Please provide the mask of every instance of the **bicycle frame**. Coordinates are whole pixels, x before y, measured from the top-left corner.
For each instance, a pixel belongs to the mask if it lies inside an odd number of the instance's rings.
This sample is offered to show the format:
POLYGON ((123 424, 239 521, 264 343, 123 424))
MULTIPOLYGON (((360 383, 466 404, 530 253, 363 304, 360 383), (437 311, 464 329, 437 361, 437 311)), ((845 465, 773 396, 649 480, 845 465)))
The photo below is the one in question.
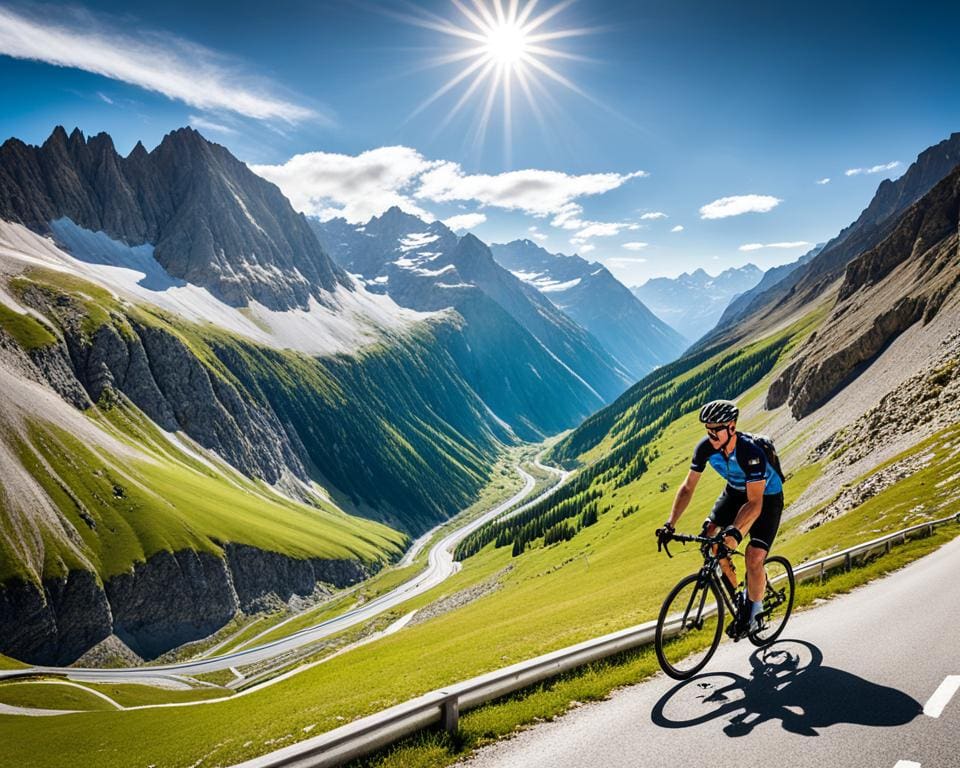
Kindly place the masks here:
MULTIPOLYGON (((672 539, 683 543, 694 542, 701 544, 701 552, 704 558, 704 562, 699 572, 698 590, 693 593, 681 619, 681 627, 685 627, 695 598, 699 593, 700 601, 694 622, 699 624, 703 619, 703 611, 709 590, 706 583, 711 581, 717 586, 717 590, 731 616, 737 617, 736 596, 736 587, 725 578, 720 564, 723 559, 731 557, 734 552, 726 547, 723 543, 704 536, 692 536, 675 533, 672 539)), ((672 557, 665 543, 664 546, 668 556, 672 557)))

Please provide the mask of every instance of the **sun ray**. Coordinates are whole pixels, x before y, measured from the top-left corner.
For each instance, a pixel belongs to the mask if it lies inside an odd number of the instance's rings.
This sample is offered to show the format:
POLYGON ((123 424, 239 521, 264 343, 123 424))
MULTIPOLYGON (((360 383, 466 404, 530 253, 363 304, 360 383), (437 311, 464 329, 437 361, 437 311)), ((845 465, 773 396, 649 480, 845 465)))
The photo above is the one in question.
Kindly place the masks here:
POLYGON ((518 4, 519 0, 509 0, 509 4, 507 14, 507 23, 511 25, 516 25, 517 14, 518 8, 518 4))
POLYGON ((571 81, 558 73, 550 67, 532 56, 524 56, 523 60, 537 69, 550 78, 566 87, 576 93, 589 99, 589 95, 577 86, 571 81))
POLYGON ((493 0, 495 10, 497 19, 499 25, 504 25, 507 23, 507 19, 505 15, 501 0, 493 0))
POLYGON ((547 41, 594 34, 603 30, 597 26, 592 28, 580 28, 560 30, 551 32, 546 32, 533 35, 528 34, 524 34, 524 39, 530 43, 548 42, 547 41))
POLYGON ((518 27, 522 28, 532 12, 535 8, 539 0, 530 0, 524 7, 517 18, 515 23, 518 27))
POLYGON ((496 67, 496 63, 492 61, 487 61, 483 69, 478 72, 476 76, 469 86, 451 110, 447 114, 435 130, 435 135, 440 133, 447 126, 475 92, 496 67))
POLYGON ((409 117, 408 120, 414 117, 466 78, 484 64, 485 59, 478 59, 469 65, 440 88, 431 95, 428 99, 421 103, 409 117))
POLYGON ((571 5, 576 0, 563 0, 561 2, 544 12, 521 28, 524 34, 528 34, 559 13, 571 5))
POLYGON ((506 167, 511 167, 512 163, 512 113, 511 94, 512 82, 511 71, 505 69, 504 76, 503 96, 504 106, 504 156, 506 167))
POLYGON ((498 86, 503 73, 502 68, 498 67, 494 70, 495 74, 488 90, 485 104, 480 122, 478 124, 474 141, 475 148, 483 146, 498 86))
POLYGON ((486 6, 485 2, 482 0, 472 0, 473 4, 477 9, 484 20, 484 24, 482 26, 486 32, 491 31, 497 27, 496 19, 486 6))
POLYGON ((554 58, 591 63, 597 63, 597 60, 589 57, 539 46, 528 46, 524 49, 527 53, 536 54, 550 58, 554 58))

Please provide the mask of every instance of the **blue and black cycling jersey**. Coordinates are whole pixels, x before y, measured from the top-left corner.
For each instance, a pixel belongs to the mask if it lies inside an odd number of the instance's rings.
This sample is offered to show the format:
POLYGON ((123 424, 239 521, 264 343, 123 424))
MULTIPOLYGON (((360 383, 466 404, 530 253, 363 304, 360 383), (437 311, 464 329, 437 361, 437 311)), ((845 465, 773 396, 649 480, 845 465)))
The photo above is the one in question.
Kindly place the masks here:
POLYGON ((764 490, 764 496, 782 493, 783 487, 780 478, 775 469, 769 465, 764 450, 746 435, 738 433, 736 447, 732 455, 727 458, 719 448, 714 448, 710 443, 709 438, 704 437, 695 449, 690 469, 697 472, 703 472, 708 463, 726 480, 729 486, 742 491, 746 491, 746 483, 763 479, 766 483, 764 490))

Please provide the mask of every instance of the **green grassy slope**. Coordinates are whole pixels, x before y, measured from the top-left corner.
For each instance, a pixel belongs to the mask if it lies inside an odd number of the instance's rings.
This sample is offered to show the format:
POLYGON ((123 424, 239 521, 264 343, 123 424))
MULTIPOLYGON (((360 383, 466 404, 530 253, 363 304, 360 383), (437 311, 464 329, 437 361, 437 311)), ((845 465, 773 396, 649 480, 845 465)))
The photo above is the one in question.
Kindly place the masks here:
MULTIPOLYGON (((338 494, 338 501, 361 513, 413 532, 422 530, 467 506, 490 477, 491 468, 505 441, 510 439, 461 377, 441 338, 450 319, 423 323, 350 356, 317 358, 287 350, 272 349, 211 326, 188 323, 165 311, 119 302, 103 289, 75 277, 39 268, 11 280, 10 289, 22 300, 48 312, 50 321, 69 336, 74 349, 88 349, 99 327, 110 324, 123 339, 136 344, 138 333, 157 330, 187 349, 212 380, 224 382, 249 405, 275 415, 294 443, 302 447, 314 478, 338 494)), ((43 329, 33 318, 17 315, 17 324, 31 323, 31 345, 43 329)))

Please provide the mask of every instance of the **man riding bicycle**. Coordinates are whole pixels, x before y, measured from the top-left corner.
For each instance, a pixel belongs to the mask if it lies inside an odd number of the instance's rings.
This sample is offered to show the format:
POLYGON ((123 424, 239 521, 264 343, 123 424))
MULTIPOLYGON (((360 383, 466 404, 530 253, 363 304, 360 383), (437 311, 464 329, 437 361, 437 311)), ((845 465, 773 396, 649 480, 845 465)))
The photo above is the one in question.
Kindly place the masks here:
MULTIPOLYGON (((747 575, 747 595, 732 632, 737 636, 756 631, 766 584, 764 562, 777 533, 783 506, 783 488, 779 473, 767 459, 764 449, 750 436, 736 433, 739 408, 730 400, 714 400, 703 406, 698 416, 708 432, 696 447, 688 474, 675 496, 669 520, 655 532, 660 542, 669 541, 681 516, 689 504, 702 472, 708 463, 728 482, 704 524, 704 535, 713 536, 720 527, 725 546, 734 551, 745 535, 750 533, 750 541, 745 552, 747 575)), ((738 581, 732 561, 726 557, 721 564, 725 576, 736 589, 738 581)))

